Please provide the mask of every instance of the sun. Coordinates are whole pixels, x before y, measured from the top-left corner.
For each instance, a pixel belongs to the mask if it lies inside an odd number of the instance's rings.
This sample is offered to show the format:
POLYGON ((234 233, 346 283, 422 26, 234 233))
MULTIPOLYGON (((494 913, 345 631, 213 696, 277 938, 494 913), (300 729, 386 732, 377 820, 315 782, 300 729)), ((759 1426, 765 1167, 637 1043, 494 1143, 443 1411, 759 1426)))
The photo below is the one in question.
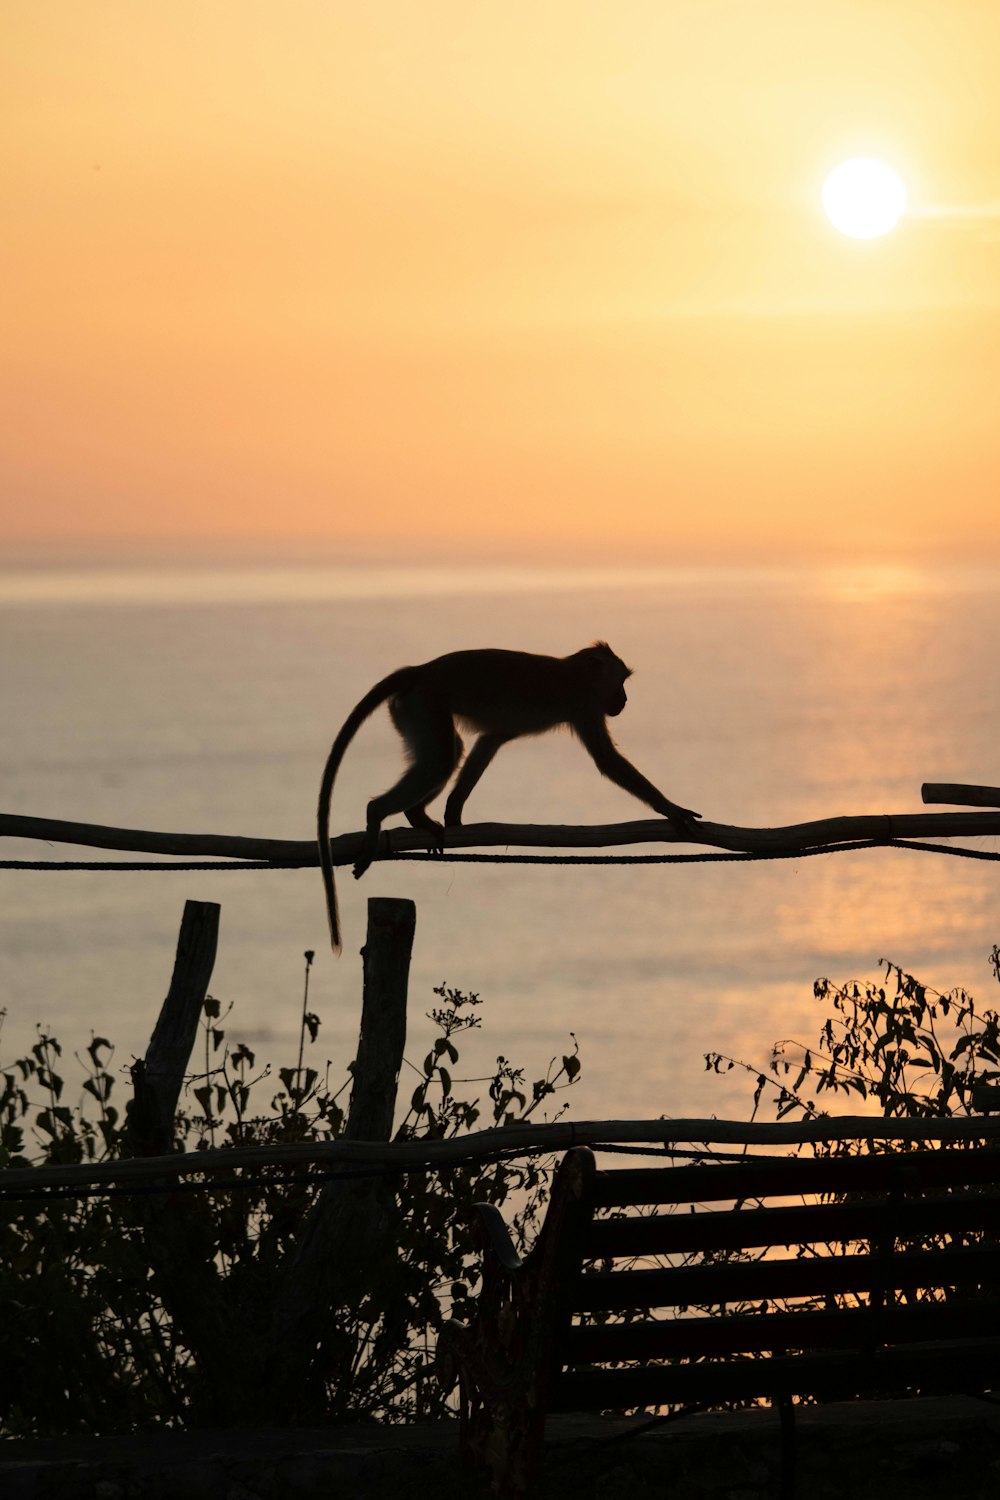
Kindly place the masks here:
POLYGON ((906 208, 907 194, 903 181, 893 169, 881 161, 866 156, 845 160, 831 172, 824 183, 822 195, 825 211, 833 226, 845 235, 859 239, 871 239, 885 234, 894 228, 906 208))

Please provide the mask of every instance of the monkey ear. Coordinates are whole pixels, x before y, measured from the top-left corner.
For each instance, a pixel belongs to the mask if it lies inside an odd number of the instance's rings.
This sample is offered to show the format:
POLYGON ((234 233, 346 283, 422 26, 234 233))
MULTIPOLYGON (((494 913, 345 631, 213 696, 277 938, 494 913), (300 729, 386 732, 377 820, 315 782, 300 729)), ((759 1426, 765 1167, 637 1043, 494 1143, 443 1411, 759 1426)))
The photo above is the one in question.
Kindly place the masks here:
POLYGON ((585 654, 590 674, 594 679, 604 676, 610 670, 616 674, 620 673, 622 682, 632 676, 634 671, 621 660, 606 641, 594 641, 585 654))
POLYGON ((581 655, 588 677, 595 682, 605 676, 609 663, 604 653, 607 649, 603 643, 596 643, 581 655))

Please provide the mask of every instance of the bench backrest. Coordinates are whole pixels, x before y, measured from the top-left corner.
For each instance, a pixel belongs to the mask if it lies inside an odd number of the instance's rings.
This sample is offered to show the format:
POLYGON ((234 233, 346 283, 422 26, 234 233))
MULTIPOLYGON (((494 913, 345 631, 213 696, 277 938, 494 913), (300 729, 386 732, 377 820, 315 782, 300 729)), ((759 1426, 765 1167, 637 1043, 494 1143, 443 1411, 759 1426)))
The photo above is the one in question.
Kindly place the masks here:
POLYGON ((862 1394, 990 1389, 1000 1365, 1000 1150, 975 1147, 833 1158, 749 1159, 742 1163, 600 1170, 586 1147, 569 1152, 558 1172, 545 1225, 533 1255, 541 1295, 554 1299, 556 1308, 549 1409, 591 1409, 807 1395, 838 1398, 862 1394))

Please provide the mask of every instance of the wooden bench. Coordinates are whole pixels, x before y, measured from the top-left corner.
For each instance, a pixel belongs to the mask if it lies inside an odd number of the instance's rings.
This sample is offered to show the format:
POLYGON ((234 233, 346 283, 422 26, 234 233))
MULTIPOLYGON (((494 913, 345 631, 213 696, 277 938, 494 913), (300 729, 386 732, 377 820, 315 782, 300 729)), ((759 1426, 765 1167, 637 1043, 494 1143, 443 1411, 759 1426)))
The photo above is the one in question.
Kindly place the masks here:
POLYGON ((531 1255, 521 1260, 495 1207, 476 1205, 484 1252, 481 1290, 472 1323, 447 1322, 439 1341, 438 1369, 448 1389, 459 1381, 462 1455, 488 1493, 509 1498, 528 1494, 542 1454, 546 1413, 772 1402, 782 1414, 783 1495, 792 1493, 794 1398, 827 1400, 914 1394, 981 1394, 1000 1385, 1000 1150, 975 1147, 833 1158, 748 1159, 743 1162, 599 1170, 589 1148, 571 1149, 557 1172, 544 1224, 531 1255))

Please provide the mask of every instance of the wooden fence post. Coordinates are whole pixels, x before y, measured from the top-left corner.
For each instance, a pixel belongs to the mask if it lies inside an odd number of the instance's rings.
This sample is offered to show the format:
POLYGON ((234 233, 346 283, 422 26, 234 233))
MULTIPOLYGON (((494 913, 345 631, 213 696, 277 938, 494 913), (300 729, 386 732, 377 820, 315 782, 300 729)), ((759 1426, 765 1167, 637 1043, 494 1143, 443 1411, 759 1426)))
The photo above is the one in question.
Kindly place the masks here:
POLYGON ((409 900, 389 898, 371 898, 368 903, 367 941, 363 950, 363 1004, 357 1057, 355 1062, 351 1100, 344 1132, 344 1138, 362 1140, 390 1140, 394 1115, 397 1085, 405 1047, 409 968, 416 920, 415 904, 409 900))
POLYGON ((219 903, 187 900, 182 918, 172 978, 144 1059, 136 1061, 131 1070, 134 1094, 128 1110, 133 1149, 136 1155, 166 1154, 173 1148, 174 1123, 180 1091, 186 1074, 217 952, 220 912, 219 903))
MULTIPOLYGON (((157 1286, 182 1338, 194 1355, 197 1371, 195 1405, 200 1420, 302 1419, 306 1410, 323 1411, 323 1380, 312 1368, 326 1312, 355 1303, 377 1280, 393 1251, 394 1179, 375 1173, 361 1178, 344 1176, 328 1182, 309 1213, 277 1277, 270 1316, 235 1299, 213 1261, 204 1259, 204 1246, 212 1240, 201 1195, 149 1196, 143 1209, 147 1249, 157 1286), (260 1313, 267 1327, 261 1348, 260 1313)), ((406 1032, 407 986, 416 915, 412 901, 382 898, 369 901, 361 1027, 345 1138, 387 1141, 391 1135, 406 1032)), ((171 983, 146 1054, 133 1068, 134 1097, 129 1106, 130 1141, 135 1155, 169 1154, 174 1142, 174 1120, 216 955, 220 908, 216 903, 186 902, 171 983)))
MULTIPOLYGON (((303 1225, 282 1275, 273 1311, 267 1363, 268 1412, 273 1420, 281 1417, 276 1407, 288 1405, 287 1415, 322 1414, 322 1382, 308 1378, 328 1309, 356 1304, 377 1278, 394 1246, 393 1227, 394 1180, 389 1176, 337 1177, 325 1186, 303 1225)), ((413 901, 375 897, 369 901, 367 941, 363 950, 364 988, 361 1029, 345 1137, 382 1141, 390 1139, 406 1030, 407 986, 416 915, 413 901)))
MULTIPOLYGON (((228 1421, 238 1403, 241 1383, 233 1378, 232 1369, 241 1371, 249 1364, 239 1343, 248 1333, 229 1307, 222 1278, 205 1246, 212 1243, 207 1207, 200 1194, 181 1194, 169 1179, 161 1179, 158 1190, 139 1202, 146 1249, 156 1288, 180 1338, 196 1358, 191 1390, 192 1408, 201 1420, 228 1421)), ((129 1145, 136 1156, 164 1155, 173 1152, 177 1106, 198 1029, 217 951, 220 904, 187 900, 183 913, 171 981, 144 1058, 131 1067, 134 1095, 128 1107, 129 1145)))

